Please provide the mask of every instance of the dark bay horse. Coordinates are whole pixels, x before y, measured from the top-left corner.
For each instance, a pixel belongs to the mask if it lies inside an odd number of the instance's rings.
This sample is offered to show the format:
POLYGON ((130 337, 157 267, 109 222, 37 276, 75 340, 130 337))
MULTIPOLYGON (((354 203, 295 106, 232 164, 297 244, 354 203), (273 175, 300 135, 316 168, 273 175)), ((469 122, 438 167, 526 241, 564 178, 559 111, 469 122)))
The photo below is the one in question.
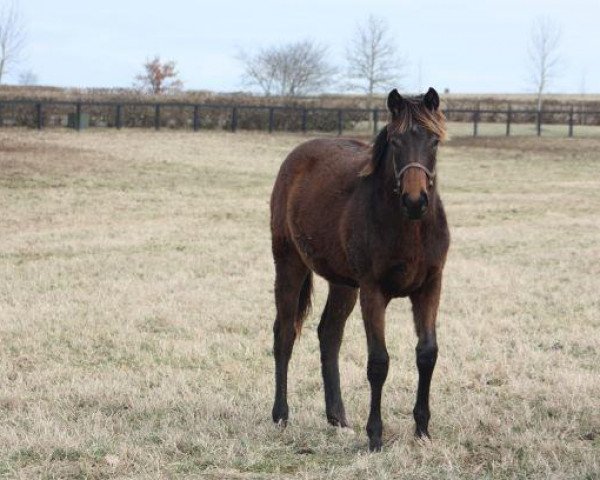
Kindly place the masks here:
POLYGON ((327 419, 332 424, 345 428, 348 424, 340 390, 338 359, 345 323, 359 296, 368 345, 367 377, 371 387, 371 404, 367 427, 370 451, 380 450, 382 445, 381 394, 388 371, 389 359, 385 339, 385 309, 392 298, 408 296, 411 301, 417 337, 416 358, 419 375, 416 403, 413 411, 417 437, 428 437, 430 383, 438 352, 435 330, 443 270, 449 245, 449 233, 443 207, 436 188, 436 154, 438 143, 445 138, 445 119, 439 108, 439 96, 432 87, 426 94, 413 97, 402 97, 395 88, 386 99, 392 120, 379 133, 372 147, 357 141, 338 139, 318 139, 305 142, 293 150, 283 163, 275 183, 271 201, 272 249, 276 267, 275 296, 277 313, 274 325, 274 352, 276 372, 276 390, 272 416, 274 422, 285 425, 288 419, 287 388, 287 373, 294 342, 309 308, 312 285, 312 271, 329 281, 329 295, 318 327, 327 419))

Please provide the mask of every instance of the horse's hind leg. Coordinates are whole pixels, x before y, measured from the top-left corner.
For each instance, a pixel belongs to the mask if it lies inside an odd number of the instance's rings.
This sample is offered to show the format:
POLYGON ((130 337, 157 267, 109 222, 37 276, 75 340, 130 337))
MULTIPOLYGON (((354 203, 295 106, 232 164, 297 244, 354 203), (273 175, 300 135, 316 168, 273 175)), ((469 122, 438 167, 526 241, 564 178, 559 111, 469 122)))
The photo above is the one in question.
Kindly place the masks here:
POLYGON ((354 308, 357 298, 357 289, 338 285, 329 284, 329 293, 318 329, 320 344, 322 372, 324 387, 327 419, 333 426, 348 427, 343 401, 341 397, 338 358, 346 320, 354 308))
POLYGON ((277 255, 275 259, 276 265, 275 296, 277 313, 273 329, 274 335, 274 346, 276 390, 272 416, 274 422, 285 426, 288 420, 287 381, 288 364, 291 356, 296 335, 296 329, 301 327, 302 317, 308 308, 310 301, 311 279, 312 274, 302 262, 297 253, 288 250, 285 256, 277 255))

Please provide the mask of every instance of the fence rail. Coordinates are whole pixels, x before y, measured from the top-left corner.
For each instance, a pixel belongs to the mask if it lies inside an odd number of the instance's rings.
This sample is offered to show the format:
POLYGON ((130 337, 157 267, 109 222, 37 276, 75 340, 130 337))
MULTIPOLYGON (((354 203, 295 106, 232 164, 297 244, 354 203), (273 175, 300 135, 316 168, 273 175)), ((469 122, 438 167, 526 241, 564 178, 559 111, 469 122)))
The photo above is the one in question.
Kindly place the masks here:
MULTIPOLYGON (((324 131, 342 133, 349 130, 355 132, 362 127, 377 132, 382 119, 388 115, 385 110, 376 109, 282 106, 261 106, 226 104, 199 104, 178 102, 145 103, 73 101, 0 100, 0 127, 17 126, 27 126, 39 129, 50 127, 69 126, 78 130, 89 127, 113 127, 119 129, 124 127, 169 128, 187 128, 196 131, 201 129, 216 128, 226 129, 234 132, 240 129, 273 131, 324 131)), ((600 135, 600 111, 576 111, 574 107, 541 111, 515 109, 509 104, 506 109, 481 109, 447 108, 443 111, 450 122, 472 123, 472 136, 481 135, 480 126, 490 124, 504 124, 503 134, 510 136, 517 124, 534 124, 537 136, 542 135, 544 125, 562 125, 567 127, 567 135, 572 138, 576 126, 598 126, 600 135)))

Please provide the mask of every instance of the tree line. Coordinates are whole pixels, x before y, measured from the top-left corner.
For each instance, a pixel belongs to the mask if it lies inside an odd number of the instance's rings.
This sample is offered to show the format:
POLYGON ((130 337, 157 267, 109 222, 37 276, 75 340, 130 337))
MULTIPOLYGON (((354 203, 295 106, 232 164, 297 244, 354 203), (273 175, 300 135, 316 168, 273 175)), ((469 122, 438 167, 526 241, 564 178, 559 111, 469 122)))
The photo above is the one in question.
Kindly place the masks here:
POLYGON ((383 18, 370 16, 364 24, 357 25, 353 35, 349 40, 345 53, 345 66, 341 69, 334 66, 328 59, 328 48, 313 41, 306 40, 263 48, 254 54, 241 53, 239 57, 244 67, 243 81, 247 86, 259 88, 265 96, 276 95, 284 97, 295 97, 313 93, 318 93, 331 86, 334 79, 344 76, 344 80, 338 81, 343 87, 364 93, 367 98, 367 107, 371 108, 374 93, 387 90, 401 84, 406 64, 404 56, 394 48, 388 25, 383 18))
MULTIPOLYGON (((336 66, 329 60, 329 48, 310 39, 265 47, 253 53, 240 51, 237 56, 243 67, 242 83, 247 87, 259 90, 265 96, 273 95, 290 98, 319 93, 331 89, 334 84, 345 89, 363 93, 367 101, 367 108, 372 108, 374 94, 401 85, 407 66, 406 57, 394 47, 388 24, 384 18, 371 15, 364 22, 357 25, 345 48, 345 65, 341 68, 336 66)), ((536 92, 538 110, 541 110, 543 95, 559 73, 562 60, 560 53, 561 31, 559 25, 546 17, 536 19, 531 26, 528 50, 529 55, 528 62, 530 84, 536 92)), ((12 4, 0 7, 0 84, 19 62, 26 37, 22 19, 16 6, 12 4)), ((142 72, 136 76, 134 85, 138 90, 154 94, 166 94, 184 89, 174 60, 162 61, 158 55, 145 61, 142 72)), ((37 84, 37 76, 30 69, 19 73, 19 83, 24 85, 37 84)))

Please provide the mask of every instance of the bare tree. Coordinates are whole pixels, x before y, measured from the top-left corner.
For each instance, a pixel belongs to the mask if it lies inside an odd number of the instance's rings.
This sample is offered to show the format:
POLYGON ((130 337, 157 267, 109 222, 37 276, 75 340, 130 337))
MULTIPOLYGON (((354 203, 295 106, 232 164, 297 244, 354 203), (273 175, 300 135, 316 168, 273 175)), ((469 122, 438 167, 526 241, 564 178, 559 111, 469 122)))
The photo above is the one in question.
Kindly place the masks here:
POLYGON ((36 85, 38 82, 38 76, 31 70, 26 70, 21 72, 20 71, 18 83, 21 85, 29 86, 32 85, 36 85))
POLYGON ((151 60, 147 60, 144 66, 144 73, 137 75, 135 79, 139 88, 150 93, 157 95, 181 90, 183 86, 183 82, 178 77, 179 73, 176 70, 176 65, 174 61, 161 62, 160 57, 156 56, 151 60))
POLYGON ((244 81, 247 85, 259 87, 265 95, 279 95, 287 97, 295 97, 317 92, 332 82, 332 78, 336 71, 326 60, 327 48, 308 40, 277 46, 270 47, 263 49, 253 56, 240 52, 239 59, 244 63, 244 81))
POLYGON ((388 90, 392 87, 397 86, 402 75, 402 70, 406 63, 404 56, 398 53, 389 35, 388 25, 384 19, 370 15, 364 25, 358 25, 349 46, 346 51, 346 58, 348 66, 348 87, 366 92, 367 98, 367 107, 372 109, 373 95, 378 90, 388 90))
POLYGON ((561 37, 561 30, 559 26, 548 18, 543 17, 535 20, 532 24, 528 50, 530 65, 530 80, 534 87, 537 95, 537 109, 541 112, 543 94, 554 79, 558 76, 561 59, 559 50, 561 37))
POLYGON ((25 40, 25 33, 19 13, 15 3, 13 3, 9 6, 0 6, 0 83, 13 66, 18 62, 25 40))

